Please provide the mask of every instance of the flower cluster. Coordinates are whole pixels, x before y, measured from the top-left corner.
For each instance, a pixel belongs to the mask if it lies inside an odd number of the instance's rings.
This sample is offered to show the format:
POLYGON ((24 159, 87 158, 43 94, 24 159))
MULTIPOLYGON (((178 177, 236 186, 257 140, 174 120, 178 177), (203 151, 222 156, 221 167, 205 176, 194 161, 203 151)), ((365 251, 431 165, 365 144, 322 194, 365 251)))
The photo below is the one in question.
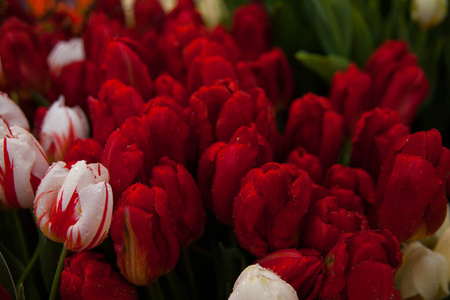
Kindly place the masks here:
POLYGON ((73 7, 63 1, 54 7, 36 7, 9 0, 0 29, 0 134, 0 208, 7 210, 30 208, 41 235, 64 246, 53 289, 40 293, 60 293, 61 299, 138 299, 143 295, 163 293, 157 279, 167 277, 169 288, 174 289, 173 274, 181 259, 188 266, 187 249, 196 249, 204 262, 207 237, 226 235, 246 260, 229 299, 271 298, 296 299, 399 299, 419 294, 428 299, 449 295, 450 259, 447 230, 432 251, 417 241, 435 235, 447 216, 450 153, 437 129, 422 131, 411 128, 419 108, 430 93, 430 83, 417 58, 404 40, 388 39, 373 51, 362 67, 352 62, 333 75, 328 93, 296 94, 292 67, 284 51, 273 44, 270 17, 261 3, 243 5, 234 10, 229 29, 221 25, 207 27, 192 0, 181 0, 169 11, 156 0, 122 1, 99 1, 73 7), (415 258, 423 255, 435 255, 439 272, 437 288, 424 290, 408 283, 415 278, 415 258))

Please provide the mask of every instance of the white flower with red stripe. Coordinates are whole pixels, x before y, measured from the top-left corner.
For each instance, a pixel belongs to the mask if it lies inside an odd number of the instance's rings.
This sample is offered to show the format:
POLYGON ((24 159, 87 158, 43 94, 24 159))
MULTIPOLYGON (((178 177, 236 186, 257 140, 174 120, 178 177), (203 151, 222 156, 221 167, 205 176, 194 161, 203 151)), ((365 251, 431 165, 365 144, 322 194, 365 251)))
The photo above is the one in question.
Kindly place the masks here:
POLYGON ((73 145, 78 138, 83 139, 89 137, 89 125, 87 117, 81 108, 77 106, 72 108, 65 106, 65 101, 62 95, 58 100, 54 102, 45 115, 39 135, 39 140, 50 161, 55 161, 62 160, 65 154, 73 145))
POLYGON ((27 208, 32 207, 35 193, 41 179, 44 175, 48 168, 49 164, 42 148, 30 132, 23 128, 16 126, 9 126, 1 117, 0 120, 0 207, 27 208))
POLYGON ((29 131, 30 129, 29 123, 25 115, 19 106, 11 99, 9 97, 6 93, 0 91, 0 116, 9 126, 13 126, 13 125, 21 127, 29 131))
POLYGON ((99 163, 88 164, 84 161, 79 161, 69 170, 64 162, 58 162, 53 164, 42 179, 37 191, 34 206, 34 212, 37 224, 42 231, 49 239, 63 243, 65 248, 75 251, 87 250, 96 247, 106 238, 110 227, 113 207, 113 196, 111 187, 109 183, 109 174, 107 169, 99 163))

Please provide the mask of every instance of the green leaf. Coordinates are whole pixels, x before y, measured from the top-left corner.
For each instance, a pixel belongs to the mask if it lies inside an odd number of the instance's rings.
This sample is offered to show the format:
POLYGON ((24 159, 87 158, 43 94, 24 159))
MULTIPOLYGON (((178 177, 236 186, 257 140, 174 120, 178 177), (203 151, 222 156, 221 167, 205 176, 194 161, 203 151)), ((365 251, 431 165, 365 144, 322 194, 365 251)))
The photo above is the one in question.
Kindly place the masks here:
POLYGON ((17 293, 15 287, 13 278, 6 262, 1 252, 0 253, 0 283, 3 287, 8 292, 12 299, 17 299, 17 293))
POLYGON ((313 10, 314 14, 313 22, 316 30, 318 38, 326 55, 331 54, 343 56, 348 58, 350 54, 351 38, 351 17, 350 0, 310 0, 310 5, 313 10))
POLYGON ((317 54, 313 54, 302 51, 298 51, 295 56, 297 60, 316 73, 323 79, 327 82, 331 82, 333 76, 335 72, 345 70, 348 66, 350 62, 346 58, 339 56, 335 55, 331 55, 325 56, 317 54))
POLYGON ((368 25, 362 15, 360 11, 354 6, 352 6, 352 19, 353 27, 352 60, 356 62, 361 68, 363 68, 369 56, 371 55, 375 48, 372 32, 371 32, 368 25))

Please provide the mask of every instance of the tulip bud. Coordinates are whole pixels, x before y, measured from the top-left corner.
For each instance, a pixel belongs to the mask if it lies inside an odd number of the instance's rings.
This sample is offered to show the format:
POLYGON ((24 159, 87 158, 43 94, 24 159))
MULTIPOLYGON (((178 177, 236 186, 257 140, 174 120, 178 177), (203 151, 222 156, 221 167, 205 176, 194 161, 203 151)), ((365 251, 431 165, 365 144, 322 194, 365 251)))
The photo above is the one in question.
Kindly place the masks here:
POLYGON ((255 125, 253 123, 251 127, 240 127, 235 133, 228 143, 220 142, 215 143, 205 150, 199 161, 198 170, 198 179, 199 187, 207 204, 214 212, 219 221, 226 224, 231 225, 233 220, 233 205, 236 196, 239 192, 241 179, 251 169, 273 160, 273 156, 270 146, 267 142, 258 132, 255 125))
POLYGON ((328 168, 337 161, 340 149, 343 130, 343 119, 341 115, 335 112, 329 100, 323 97, 309 93, 300 98, 295 100, 290 107, 287 121, 284 129, 283 142, 285 149, 287 153, 300 146, 305 148, 308 152, 318 157, 324 169, 328 168))
POLYGON ((352 149, 350 161, 352 166, 364 169, 371 174, 373 179, 377 179, 382 165, 389 151, 396 139, 404 136, 410 133, 410 128, 402 122, 401 118, 398 113, 390 109, 384 108, 385 109, 375 108, 373 110, 363 113, 355 125, 354 135, 352 141, 352 149))
POLYGON ((48 168, 49 164, 42 148, 30 132, 18 126, 13 126, 9 127, 4 120, 0 118, 0 192, 0 207, 28 208, 32 207, 35 193, 41 179, 44 175, 48 168))
POLYGON ((162 188, 167 192, 170 212, 180 247, 185 247, 191 242, 198 239, 203 233, 206 223, 206 214, 198 187, 191 175, 182 164, 177 164, 166 157, 160 160, 158 166, 153 167, 152 174, 151 184, 162 188))
POLYGON ((382 299, 397 299, 397 292, 394 288, 394 274, 401 265, 402 257, 399 244, 396 238, 387 230, 379 231, 365 231, 353 233, 346 233, 342 234, 338 242, 328 254, 325 259, 326 272, 322 286, 320 290, 318 298, 322 300, 329 299, 343 299, 354 300, 365 299, 369 300, 382 299))
POLYGON ((417 132, 398 139, 391 149, 384 162, 377 184, 377 204, 379 208, 379 221, 380 225, 390 230, 402 242, 409 240, 424 238, 433 234, 442 224, 446 216, 447 201, 445 191, 445 182, 450 169, 450 151, 443 146, 439 131, 433 130, 417 132))
POLYGON ((53 75, 58 76, 64 66, 68 65, 73 62, 85 60, 84 41, 80 38, 73 38, 68 41, 61 41, 56 44, 50 53, 47 58, 47 62, 49 66, 50 71, 53 75))
POLYGON ((323 259, 317 251, 310 249, 283 249, 271 253, 265 257, 256 262, 263 267, 271 270, 292 286, 297 292, 299 299, 315 299, 321 285, 325 267, 324 266, 323 259))
POLYGON ((346 209, 339 203, 339 199, 334 196, 328 196, 313 203, 310 208, 307 216, 307 220, 305 226, 306 229, 302 241, 302 245, 307 248, 317 249, 324 256, 331 250, 338 241, 342 233, 355 232, 369 229, 366 216, 360 213, 346 209))
POLYGON ((98 246, 107 236, 111 221, 113 204, 112 189, 108 183, 109 179, 108 170, 101 164, 87 164, 83 161, 79 161, 68 170, 64 162, 55 163, 50 167, 39 185, 34 204, 34 212, 38 226, 47 237, 57 242, 64 243, 65 248, 75 251, 87 250, 98 246))
POLYGON ((450 294, 448 284, 449 280, 448 275, 448 262, 441 254, 426 247, 421 242, 415 241, 415 242, 405 244, 402 249, 403 257, 403 262, 395 277, 395 285, 400 291, 403 298, 410 298, 419 295, 422 299, 427 300, 442 299, 450 294))
POLYGON ((127 38, 116 38, 109 42, 106 50, 106 54, 102 65, 107 79, 117 79, 121 81, 125 84, 133 87, 140 93, 143 98, 147 100, 151 98, 153 93, 153 83, 148 70, 141 57, 137 51, 134 51, 137 46, 135 41, 127 38), (127 69, 127 72, 122 71, 127 69))
POLYGON ((316 156, 309 153, 302 147, 299 147, 294 150, 290 152, 287 158, 286 162, 294 165, 300 169, 306 171, 315 183, 321 183, 323 175, 322 165, 319 160, 316 156))
POLYGON ((25 115, 19 106, 11 99, 9 97, 6 93, 0 92, 0 118, 9 126, 17 126, 25 129, 29 131, 30 129, 29 123, 25 115))
POLYGON ((231 33, 238 46, 239 46, 243 53, 244 59, 248 61, 257 60, 260 55, 270 49, 271 40, 270 39, 270 19, 267 13, 261 4, 251 3, 253 4, 243 5, 234 11, 232 28, 231 33))
POLYGON ((414 0, 411 4, 411 19, 419 22, 422 28, 427 29, 431 28, 436 26, 444 20, 447 14, 447 0, 414 0))
POLYGON ((374 205, 376 201, 375 185, 373 179, 364 169, 354 168, 338 164, 336 164, 327 170, 323 183, 324 187, 329 188, 330 193, 338 198, 338 202, 340 206, 348 210, 357 212, 364 213, 364 208, 368 205, 374 205))
POLYGON ((142 115, 142 110, 144 105, 144 101, 141 96, 133 87, 127 86, 118 80, 112 79, 103 83, 98 93, 98 100, 90 95, 87 101, 92 122, 93 134, 93 138, 102 144, 104 144, 111 133, 122 125, 129 116, 138 116, 142 115))
POLYGON ((302 171, 291 165, 272 163, 266 163, 260 167, 252 169, 242 178, 240 190, 234 201, 233 212, 233 223, 238 241, 241 246, 255 256, 261 257, 275 250, 298 247, 312 196, 312 182, 306 172, 302 171))
POLYGON ((233 291, 228 300, 242 300, 259 299, 263 300, 270 299, 298 300, 297 293, 291 285, 282 279, 274 272, 268 269, 263 268, 258 264, 251 265, 244 269, 234 284, 233 291))
POLYGON ((353 132, 354 124, 359 118, 362 112, 372 109, 375 105, 373 98, 372 80, 369 74, 362 71, 354 64, 352 64, 343 72, 338 72, 334 75, 331 86, 330 95, 330 100, 336 110, 343 115, 344 121, 345 133, 348 135, 353 132))
POLYGON ((82 251, 75 254, 64 261, 64 268, 61 274, 61 280, 59 289, 62 300, 99 299, 107 299, 138 300, 136 288, 125 280, 119 273, 113 271, 110 265, 103 254, 87 251, 82 251))
POLYGON ((71 108, 66 106, 65 105, 64 97, 60 97, 59 100, 52 104, 52 105, 45 115, 39 136, 39 140, 50 161, 54 161, 61 160, 74 143, 79 138, 87 138, 89 135, 89 124, 86 116, 82 110, 78 107, 71 108))
POLYGON ((123 193, 118 206, 114 213, 113 220, 111 227, 111 235, 114 245, 114 249, 117 255, 117 264, 122 273, 128 281, 136 285, 142 286, 147 285, 174 268, 178 260, 180 251, 177 237, 171 219, 168 203, 168 195, 164 190, 158 187, 150 188, 142 184, 138 183, 131 186, 123 193))

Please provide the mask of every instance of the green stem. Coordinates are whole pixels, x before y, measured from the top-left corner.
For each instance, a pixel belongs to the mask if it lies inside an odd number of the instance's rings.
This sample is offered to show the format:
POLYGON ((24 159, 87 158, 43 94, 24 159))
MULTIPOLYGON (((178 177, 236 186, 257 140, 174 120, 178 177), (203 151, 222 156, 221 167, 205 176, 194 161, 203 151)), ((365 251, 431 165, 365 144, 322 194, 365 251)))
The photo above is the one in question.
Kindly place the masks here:
POLYGON ((39 247, 36 247, 36 248, 29 262, 18 281, 17 280, 16 286, 18 286, 25 281, 25 280, 32 269, 39 256, 39 247))
POLYGON ((60 279, 64 261, 67 255, 67 251, 68 251, 64 246, 61 252, 59 260, 55 274, 52 286, 50 295, 49 300, 55 300, 58 293, 60 279))
POLYGON ((159 281, 158 280, 154 282, 147 286, 147 290, 150 295, 150 299, 155 300, 164 300, 165 298, 160 285, 159 281))
POLYGON ((341 149, 341 151, 339 155, 339 163, 346 166, 349 166, 350 162, 351 153, 352 149, 352 139, 350 138, 346 138, 341 149))
POLYGON ((27 247, 26 238, 25 239, 22 223, 21 223, 18 210, 14 210, 13 212, 14 224, 17 229, 17 232, 21 250, 24 261, 26 264, 29 260, 29 255, 27 247))
POLYGON ((170 293, 171 291, 172 297, 173 299, 178 300, 183 300, 187 299, 187 296, 183 287, 183 286, 174 270, 172 270, 164 276, 164 277, 167 281, 169 288, 170 293))
POLYGON ((181 251, 184 264, 187 274, 191 292, 192 294, 192 299, 196 300, 198 297, 197 291, 194 274, 192 268, 192 266, 187 248, 185 248, 181 251))

